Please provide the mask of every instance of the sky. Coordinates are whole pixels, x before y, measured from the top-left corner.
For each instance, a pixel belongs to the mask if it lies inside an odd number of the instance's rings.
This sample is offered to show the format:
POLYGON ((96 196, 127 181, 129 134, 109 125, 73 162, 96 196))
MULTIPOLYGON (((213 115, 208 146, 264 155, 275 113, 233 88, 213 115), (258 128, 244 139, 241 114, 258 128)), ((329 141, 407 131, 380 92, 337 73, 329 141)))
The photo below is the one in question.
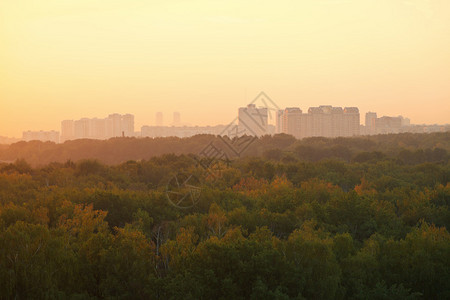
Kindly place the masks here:
POLYGON ((194 125, 228 124, 236 116, 238 108, 246 105, 262 90, 280 107, 299 107, 304 111, 314 105, 359 106, 362 123, 366 111, 375 111, 379 115, 406 116, 415 124, 450 123, 450 0, 288 0, 267 1, 169 0, 0 0, 0 136, 21 137, 23 130, 60 130, 60 120, 87 117, 105 117, 111 113, 134 113, 136 132, 143 125, 154 125, 156 112, 164 112, 165 124, 170 125, 174 110, 180 112, 182 122, 194 125))

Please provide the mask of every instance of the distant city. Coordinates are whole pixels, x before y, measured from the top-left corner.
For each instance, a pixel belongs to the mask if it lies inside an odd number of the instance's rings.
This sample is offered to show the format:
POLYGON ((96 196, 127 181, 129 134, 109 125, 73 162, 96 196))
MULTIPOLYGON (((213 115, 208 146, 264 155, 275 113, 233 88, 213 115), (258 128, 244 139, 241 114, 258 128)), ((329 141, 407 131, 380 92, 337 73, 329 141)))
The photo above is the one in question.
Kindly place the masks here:
POLYGON ((205 126, 192 126, 182 125, 180 112, 174 112, 171 126, 164 125, 164 117, 162 112, 157 112, 155 116, 155 125, 143 125, 140 131, 135 131, 135 117, 131 114, 111 114, 104 118, 82 118, 78 120, 62 120, 60 131, 35 131, 29 130, 23 132, 22 139, 0 137, 0 144, 8 144, 22 140, 27 141, 37 140, 58 143, 79 139, 94 139, 103 140, 115 137, 157 138, 162 137, 189 137, 200 134, 208 134, 232 137, 246 135, 261 136, 267 134, 271 135, 281 133, 289 134, 299 139, 310 137, 348 137, 352 136, 412 132, 422 133, 446 131, 450 130, 450 125, 413 125, 408 118, 400 116, 386 116, 378 117, 376 112, 366 112, 364 124, 360 124, 360 113, 358 107, 335 107, 327 105, 312 107, 305 113, 298 107, 291 107, 275 111, 275 126, 268 123, 271 112, 267 107, 256 107, 254 103, 238 109, 237 124, 233 126, 227 125, 205 126))

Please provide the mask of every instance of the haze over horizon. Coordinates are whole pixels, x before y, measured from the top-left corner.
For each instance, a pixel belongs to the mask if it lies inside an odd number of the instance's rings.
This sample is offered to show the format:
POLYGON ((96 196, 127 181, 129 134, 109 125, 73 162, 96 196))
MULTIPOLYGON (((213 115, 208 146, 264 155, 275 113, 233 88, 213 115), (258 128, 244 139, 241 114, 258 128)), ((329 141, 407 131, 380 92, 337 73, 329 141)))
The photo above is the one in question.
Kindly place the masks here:
POLYGON ((88 117, 104 117, 111 113, 133 113, 136 118, 136 127, 155 124, 155 112, 162 111, 168 125, 175 110, 181 113, 183 123, 198 125, 228 124, 236 115, 238 107, 246 106, 260 91, 264 91, 281 107, 298 106, 304 111, 313 105, 359 106, 362 121, 364 112, 375 111, 379 115, 406 116, 415 124, 450 123, 450 0, 372 0, 262 1, 176 1, 142 3, 136 0, 97 0, 31 1, 3 0, 0 4, 0 136, 20 136, 24 130, 59 130, 61 120, 88 117))

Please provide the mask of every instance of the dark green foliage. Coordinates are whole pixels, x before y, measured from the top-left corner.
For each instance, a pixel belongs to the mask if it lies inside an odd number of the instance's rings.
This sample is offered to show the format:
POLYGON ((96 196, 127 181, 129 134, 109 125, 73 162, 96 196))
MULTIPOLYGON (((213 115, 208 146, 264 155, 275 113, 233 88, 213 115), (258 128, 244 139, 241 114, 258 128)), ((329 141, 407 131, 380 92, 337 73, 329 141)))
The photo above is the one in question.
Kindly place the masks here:
POLYGON ((1 150, 0 156, 16 151, 17 157, 38 146, 57 157, 60 149, 65 149, 72 160, 55 162, 37 168, 39 153, 31 159, 32 166, 22 158, 11 164, 0 164, 0 299, 355 299, 450 299, 450 289, 450 195, 449 134, 443 133, 430 135, 409 134, 337 139, 314 138, 298 141, 287 135, 265 136, 252 145, 252 155, 233 160, 215 180, 202 176, 202 170, 190 156, 182 154, 201 150, 213 137, 205 135, 187 139, 114 139, 107 141, 76 141, 58 145, 36 142, 15 144, 1 150), (191 208, 179 209, 170 204, 165 193, 167 181, 180 171, 202 177, 199 202, 191 208), (174 154, 167 154, 169 147, 174 154))

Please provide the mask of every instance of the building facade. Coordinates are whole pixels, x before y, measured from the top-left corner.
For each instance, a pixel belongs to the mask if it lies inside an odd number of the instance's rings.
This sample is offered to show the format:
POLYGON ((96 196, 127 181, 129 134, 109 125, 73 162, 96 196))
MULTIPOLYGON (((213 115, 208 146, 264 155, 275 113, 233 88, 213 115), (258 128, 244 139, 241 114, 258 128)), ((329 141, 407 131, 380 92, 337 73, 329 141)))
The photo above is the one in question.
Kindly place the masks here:
POLYGON ((314 107, 310 107, 307 114, 303 113, 301 109, 297 107, 286 108, 284 111, 280 112, 282 123, 279 127, 281 128, 281 132, 292 135, 297 138, 313 137, 318 136, 328 137, 351 136, 359 135, 360 125, 360 118, 359 109, 355 107, 347 107, 343 109, 340 107, 325 106, 314 107))
POLYGON ((146 125, 141 127, 141 137, 149 137, 153 138, 162 137, 181 137, 179 138, 189 137, 201 134, 223 135, 226 130, 227 126, 223 125, 211 126, 148 126, 146 125))
POLYGON ((238 113, 238 121, 239 135, 260 136, 268 134, 268 108, 257 108, 255 104, 250 104, 244 107, 239 108, 238 113))
POLYGON ((61 142, 69 140, 89 138, 90 139, 108 139, 114 137, 119 137, 124 136, 129 137, 134 136, 134 115, 130 114, 121 115, 119 114, 111 114, 106 118, 84 118, 77 120, 65 120, 61 122, 61 142))

